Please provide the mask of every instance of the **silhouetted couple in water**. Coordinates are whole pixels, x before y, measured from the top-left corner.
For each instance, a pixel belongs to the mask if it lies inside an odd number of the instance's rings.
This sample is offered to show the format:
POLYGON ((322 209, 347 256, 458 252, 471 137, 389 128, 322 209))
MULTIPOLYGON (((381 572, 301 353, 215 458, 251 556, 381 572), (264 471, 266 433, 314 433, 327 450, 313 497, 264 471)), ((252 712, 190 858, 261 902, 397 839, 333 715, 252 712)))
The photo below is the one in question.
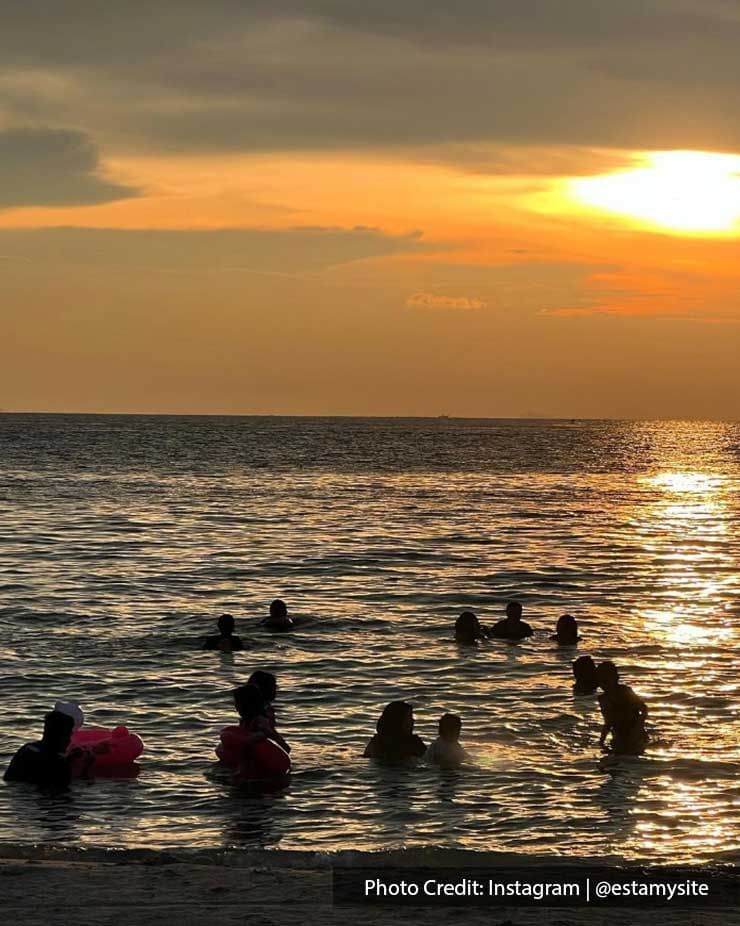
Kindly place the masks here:
POLYGON ((404 762, 413 759, 425 758, 431 763, 446 767, 452 767, 462 764, 468 756, 459 741, 462 723, 458 715, 446 713, 439 720, 439 736, 428 748, 420 737, 414 733, 414 718, 412 705, 403 701, 393 701, 386 706, 376 724, 376 733, 368 743, 364 752, 365 757, 388 763, 404 762))
MULTIPOLYGON (((203 649, 225 652, 232 652, 245 650, 245 646, 241 638, 235 634, 235 620, 231 614, 224 614, 219 617, 217 624, 219 633, 205 638, 203 649)), ((287 606, 283 600, 276 599, 270 604, 269 615, 259 622, 259 627, 274 632, 286 632, 294 629, 294 621, 289 615, 287 606)))
POLYGON ((522 605, 518 602, 510 602, 506 607, 506 617, 489 629, 483 627, 474 613, 470 611, 463 612, 456 621, 455 630, 455 638, 458 643, 470 645, 479 640, 490 638, 518 641, 527 638, 533 634, 532 626, 522 620, 523 610, 522 605))
POLYGON ((598 699, 603 719, 603 723, 599 744, 605 749, 607 739, 611 733, 610 753, 617 755, 640 755, 644 750, 649 739, 644 725, 648 714, 647 705, 633 690, 630 686, 620 683, 618 669, 612 661, 604 661, 597 666, 591 656, 581 656, 573 662, 574 693, 578 695, 593 695, 600 687, 603 692, 598 699))

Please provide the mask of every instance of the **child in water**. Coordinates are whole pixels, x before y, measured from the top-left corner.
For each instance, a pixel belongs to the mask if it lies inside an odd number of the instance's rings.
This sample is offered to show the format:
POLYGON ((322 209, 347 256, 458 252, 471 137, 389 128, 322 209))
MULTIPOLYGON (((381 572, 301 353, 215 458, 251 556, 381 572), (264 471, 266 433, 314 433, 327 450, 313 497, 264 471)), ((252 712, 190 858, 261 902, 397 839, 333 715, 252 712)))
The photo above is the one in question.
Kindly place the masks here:
POLYGON ((276 678, 272 673, 257 669, 248 679, 248 684, 256 686, 264 698, 264 712, 271 728, 270 738, 279 744, 286 752, 290 752, 290 746, 277 731, 276 726, 275 711, 272 703, 277 695, 277 685, 276 678))
POLYGON ((250 778, 257 778, 258 774, 255 761, 251 754, 251 748, 259 742, 271 738, 272 728, 265 714, 265 704, 264 699, 257 685, 247 684, 234 690, 234 703, 240 718, 240 726, 247 736, 243 741, 243 753, 239 770, 240 774, 250 778))
POLYGON ((376 724, 376 733, 369 742, 364 752, 364 757, 393 762, 423 757, 427 749, 424 743, 413 731, 414 725, 413 707, 405 701, 393 701, 386 706, 376 724))
POLYGON ((219 634, 206 637, 203 648, 207 650, 218 650, 222 652, 229 652, 240 651, 244 649, 243 641, 234 634, 235 624, 233 616, 229 614, 222 614, 218 620, 218 625, 219 634))
POLYGON ((577 658, 572 665, 572 669, 574 680, 573 690, 575 695, 591 695, 595 693, 598 687, 597 672, 597 668, 593 658, 589 655, 585 655, 577 658))
POLYGON ((628 686, 620 683, 617 668, 613 662, 606 661, 599 664, 596 671, 598 685, 605 692, 598 698, 604 722, 600 738, 600 746, 605 747, 607 736, 611 733, 612 737, 610 750, 613 754, 640 755, 649 741, 644 724, 649 711, 644 701, 628 686))
POLYGON ((549 638, 552 640, 557 641, 558 645, 563 645, 567 646, 576 644, 579 638, 577 621, 571 614, 565 614, 558 619, 556 627, 556 633, 549 638))
POLYGON ((453 767, 461 765, 468 757, 466 752, 459 742, 461 727, 461 719, 458 715, 447 713, 440 718, 439 725, 439 737, 427 748, 426 757, 427 761, 445 767, 453 767))

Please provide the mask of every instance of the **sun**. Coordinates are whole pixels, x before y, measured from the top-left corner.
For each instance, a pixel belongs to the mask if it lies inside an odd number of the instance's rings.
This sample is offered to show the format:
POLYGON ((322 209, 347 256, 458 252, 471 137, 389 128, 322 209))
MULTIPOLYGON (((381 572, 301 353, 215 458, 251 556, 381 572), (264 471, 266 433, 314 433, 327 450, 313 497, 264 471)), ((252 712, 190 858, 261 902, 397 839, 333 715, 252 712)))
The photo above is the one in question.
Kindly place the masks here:
POLYGON ((619 215, 643 224, 679 233, 692 234, 740 232, 740 156, 696 151, 663 151, 641 155, 641 166, 599 176, 574 179, 568 182, 568 193, 572 198, 589 207, 619 215))

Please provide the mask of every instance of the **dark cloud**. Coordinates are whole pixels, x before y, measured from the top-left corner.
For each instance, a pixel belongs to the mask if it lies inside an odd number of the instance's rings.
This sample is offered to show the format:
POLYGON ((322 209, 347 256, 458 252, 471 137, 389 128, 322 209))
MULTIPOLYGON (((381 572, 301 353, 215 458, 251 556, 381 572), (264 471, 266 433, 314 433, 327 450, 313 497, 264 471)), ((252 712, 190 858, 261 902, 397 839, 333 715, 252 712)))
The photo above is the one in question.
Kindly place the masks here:
POLYGON ((62 227, 34 229, 0 229, 0 255, 25 262, 97 268, 187 273, 205 271, 241 272, 294 275, 316 273, 331 267, 360 260, 429 250, 417 232, 401 236, 385 235, 376 229, 360 227, 352 229, 310 227, 281 230, 257 229, 199 230, 131 230, 62 227))
POLYGON ((134 189, 105 179, 99 173, 99 159, 97 149, 82 132, 48 129, 8 129, 0 132, 0 208, 28 206, 51 206, 93 204, 130 197, 137 194, 134 189))
POLYGON ((0 38, 0 109, 12 121, 44 119, 57 125, 79 125, 110 146, 177 151, 328 149, 449 144, 453 142, 630 147, 740 147, 740 124, 735 117, 740 100, 740 18, 736 4, 717 0, 629 0, 605 4, 587 0, 408 0, 307 0, 226 0, 112 4, 27 0, 5 17, 0 38))

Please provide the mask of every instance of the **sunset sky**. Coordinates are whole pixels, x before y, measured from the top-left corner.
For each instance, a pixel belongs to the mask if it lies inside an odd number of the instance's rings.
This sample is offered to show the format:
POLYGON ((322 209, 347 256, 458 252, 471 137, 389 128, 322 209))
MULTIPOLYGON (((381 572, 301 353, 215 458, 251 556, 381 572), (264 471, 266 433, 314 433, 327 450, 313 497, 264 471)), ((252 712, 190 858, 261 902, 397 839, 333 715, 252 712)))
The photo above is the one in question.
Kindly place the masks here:
POLYGON ((0 410, 29 411, 613 417, 740 417, 740 5, 734 0, 371 0, 166 0, 107 3, 73 0, 29 0, 6 7, 0 29, 0 410))

